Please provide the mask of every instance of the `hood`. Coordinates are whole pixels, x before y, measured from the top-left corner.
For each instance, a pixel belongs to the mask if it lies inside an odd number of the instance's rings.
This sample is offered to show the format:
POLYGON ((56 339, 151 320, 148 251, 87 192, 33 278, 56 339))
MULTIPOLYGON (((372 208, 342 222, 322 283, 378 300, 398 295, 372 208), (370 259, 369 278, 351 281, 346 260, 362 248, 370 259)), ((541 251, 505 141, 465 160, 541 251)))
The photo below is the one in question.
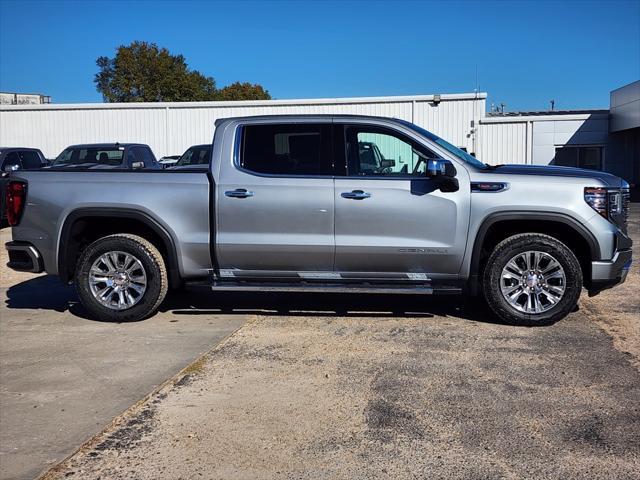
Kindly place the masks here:
POLYGON ((609 186, 616 187, 624 186, 626 182, 617 176, 597 170, 547 165, 514 165, 501 165, 492 167, 483 172, 505 175, 524 175, 547 176, 553 176, 592 179, 599 180, 609 186))

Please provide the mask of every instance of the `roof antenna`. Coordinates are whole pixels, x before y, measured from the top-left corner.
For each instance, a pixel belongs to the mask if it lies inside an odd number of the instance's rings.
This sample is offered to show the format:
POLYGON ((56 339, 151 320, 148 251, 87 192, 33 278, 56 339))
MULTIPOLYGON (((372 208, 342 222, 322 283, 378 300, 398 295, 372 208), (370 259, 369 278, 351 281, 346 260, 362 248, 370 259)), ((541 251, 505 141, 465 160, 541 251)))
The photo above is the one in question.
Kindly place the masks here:
POLYGON ((550 110, 553 111, 554 111, 555 107, 555 100, 553 99, 551 100, 550 101, 550 110))

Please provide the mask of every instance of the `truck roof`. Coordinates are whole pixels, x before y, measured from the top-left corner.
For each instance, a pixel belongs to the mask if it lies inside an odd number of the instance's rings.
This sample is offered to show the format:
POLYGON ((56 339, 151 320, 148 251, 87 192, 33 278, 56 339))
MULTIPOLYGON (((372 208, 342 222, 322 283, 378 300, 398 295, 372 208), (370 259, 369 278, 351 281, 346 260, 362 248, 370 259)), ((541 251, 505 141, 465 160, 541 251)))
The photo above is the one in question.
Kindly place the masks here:
POLYGON ((38 148, 30 147, 0 147, 0 151, 13 150, 23 150, 36 151, 40 150, 38 148))
POLYGON ((321 119, 325 120, 333 118, 344 120, 355 119, 368 120, 377 120, 397 122, 401 119, 387 117, 351 114, 273 114, 271 115, 249 116, 230 117, 217 119, 215 123, 216 126, 223 122, 246 120, 278 120, 280 119, 292 121, 296 119, 321 119))
POLYGON ((122 143, 114 142, 112 143, 101 143, 85 144, 81 144, 71 145, 65 148, 116 148, 120 147, 143 146, 149 146, 141 143, 122 143))

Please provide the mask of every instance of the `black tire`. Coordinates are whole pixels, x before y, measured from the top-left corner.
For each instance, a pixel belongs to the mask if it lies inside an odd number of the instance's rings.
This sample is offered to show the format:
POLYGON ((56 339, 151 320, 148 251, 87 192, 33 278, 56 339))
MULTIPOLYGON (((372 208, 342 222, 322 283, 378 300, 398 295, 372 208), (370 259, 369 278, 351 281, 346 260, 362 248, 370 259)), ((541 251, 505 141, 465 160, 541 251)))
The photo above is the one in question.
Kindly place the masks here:
POLYGON ((513 325, 549 325, 563 318, 575 309, 581 292, 583 281, 582 271, 579 262, 571 250, 559 240, 547 235, 535 233, 525 233, 509 237, 497 245, 487 261, 482 277, 482 290, 487 303, 503 322, 513 325), (537 251, 547 253, 553 257, 562 267, 566 278, 564 294, 557 303, 544 312, 538 313, 526 313, 518 310, 508 302, 501 290, 502 272, 508 262, 517 255, 530 251, 537 251))
POLYGON ((82 253, 77 263, 75 274, 75 286, 81 303, 93 318, 103 321, 124 322, 141 320, 154 314, 166 296, 168 288, 168 279, 164 259, 158 250, 153 244, 141 237, 130 234, 116 234, 101 238, 88 246, 82 253), (112 309, 100 303, 94 296, 91 290, 89 279, 89 273, 93 264, 101 255, 114 251, 124 252, 133 256, 140 262, 146 275, 146 289, 134 306, 121 310, 112 309))

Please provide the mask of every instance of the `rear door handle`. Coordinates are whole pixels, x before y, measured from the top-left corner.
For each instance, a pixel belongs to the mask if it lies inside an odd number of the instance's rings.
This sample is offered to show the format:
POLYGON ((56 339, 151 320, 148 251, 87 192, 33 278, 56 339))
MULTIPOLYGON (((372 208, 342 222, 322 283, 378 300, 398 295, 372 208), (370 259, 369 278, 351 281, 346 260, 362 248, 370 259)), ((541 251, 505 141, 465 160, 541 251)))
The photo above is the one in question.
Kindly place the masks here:
POLYGON ((225 191, 225 196, 233 198, 245 198, 254 196, 254 193, 245 189, 234 189, 236 190, 225 191))
POLYGON ((371 197, 371 193, 365 192, 361 190, 354 190, 350 192, 345 192, 341 193, 341 197, 348 199, 352 199, 361 200, 371 197))

